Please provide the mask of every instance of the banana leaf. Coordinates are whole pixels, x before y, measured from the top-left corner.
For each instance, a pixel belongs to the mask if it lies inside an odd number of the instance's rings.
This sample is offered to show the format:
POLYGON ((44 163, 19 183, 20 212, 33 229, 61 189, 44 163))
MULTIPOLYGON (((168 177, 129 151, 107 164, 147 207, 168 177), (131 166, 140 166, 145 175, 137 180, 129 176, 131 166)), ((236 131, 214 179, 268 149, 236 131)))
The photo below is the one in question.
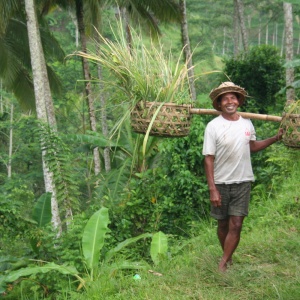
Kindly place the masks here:
POLYGON ((87 264, 88 269, 91 271, 91 277, 93 277, 93 273, 97 267, 99 262, 100 255, 100 251, 104 244, 105 235, 109 231, 108 227, 109 221, 108 209, 104 207, 103 207, 92 215, 92 216, 88 221, 86 225, 83 233, 82 242, 82 246, 83 254, 87 264))
POLYGON ((167 255, 168 248, 168 244, 167 237, 163 232, 160 231, 156 233, 153 236, 151 244, 150 253, 152 259, 155 265, 158 265, 162 259, 165 259, 167 255))

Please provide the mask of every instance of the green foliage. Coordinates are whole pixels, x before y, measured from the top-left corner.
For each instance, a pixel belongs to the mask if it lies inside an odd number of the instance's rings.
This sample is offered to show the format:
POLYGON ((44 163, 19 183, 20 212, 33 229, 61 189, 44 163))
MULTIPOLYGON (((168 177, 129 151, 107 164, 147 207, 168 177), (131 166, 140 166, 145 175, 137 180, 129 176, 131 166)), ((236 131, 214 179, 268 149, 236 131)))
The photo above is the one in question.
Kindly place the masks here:
POLYGON ((141 36, 137 33, 131 30, 132 40, 130 51, 128 48, 128 44, 124 30, 120 23, 117 32, 112 31, 114 35, 114 41, 105 38, 99 33, 100 42, 98 47, 101 48, 101 52, 95 54, 91 52, 90 53, 78 52, 77 55, 85 58, 96 64, 100 64, 105 68, 110 71, 113 76, 106 84, 112 85, 123 91, 125 96, 130 104, 134 105, 140 101, 174 102, 180 104, 190 102, 188 82, 188 72, 187 63, 180 62, 183 54, 183 50, 177 59, 174 59, 171 53, 165 55, 162 44, 156 45, 152 42, 147 46, 141 36))
POLYGON ((51 193, 45 193, 39 198, 34 208, 33 213, 33 220, 35 220, 36 221, 38 226, 40 227, 44 226, 50 222, 51 220, 52 215, 51 214, 51 193))
POLYGON ((36 222, 37 226, 32 230, 32 234, 30 242, 32 247, 34 251, 38 254, 40 245, 41 236, 40 236, 43 232, 42 230, 38 230, 50 223, 52 217, 51 208, 51 198, 52 194, 50 193, 44 193, 38 200, 35 205, 33 210, 32 219, 36 222))
POLYGON ((294 82, 289 86, 283 88, 280 92, 281 94, 285 94, 287 89, 289 88, 293 88, 295 92, 295 96, 296 95, 294 100, 296 100, 300 98, 300 60, 299 58, 292 61, 286 62, 284 65, 285 68, 294 68, 294 82))
POLYGON ((155 265, 159 265, 159 264, 162 260, 166 260, 166 255, 168 250, 168 246, 167 237, 163 232, 160 231, 154 234, 152 239, 151 246, 150 254, 153 261, 155 265))
POLYGON ((82 249, 88 269, 91 270, 91 278, 93 278, 93 274, 97 267, 99 262, 99 258, 100 252, 104 244, 105 235, 108 231, 109 217, 108 213, 108 209, 103 207, 98 211, 94 213, 87 223, 83 233, 82 242, 82 249))
POLYGON ((31 224, 30 220, 31 218, 31 208, 34 202, 34 196, 33 194, 22 180, 8 180, 5 184, 0 186, 0 230, 1 234, 0 245, 0 249, 11 255, 17 255, 25 249, 20 248, 20 242, 25 243, 26 235, 22 234, 27 231, 31 224), (16 244, 12 243, 12 241, 17 240, 16 244))
MULTIPOLYGON (((275 195, 278 191, 280 184, 277 184, 281 181, 282 173, 289 174, 289 155, 287 154, 287 150, 282 143, 276 143, 264 150, 251 154, 251 158, 253 170, 255 178, 255 182, 253 183, 252 196, 252 202, 259 201, 263 197, 271 197, 275 195)), ((276 134, 278 130, 278 124, 276 123, 253 120, 256 132, 257 140, 261 140, 269 137, 276 134)))
MULTIPOLYGON (((6 2, 0 2, 0 11, 6 11, 5 18, 1 17, 0 30, 1 35, 0 44, 1 59, 0 66, 0 77, 5 88, 13 93, 19 101, 20 105, 27 110, 35 108, 34 93, 31 72, 31 66, 28 36, 26 24, 26 15, 22 6, 16 4, 12 5, 6 2)), ((47 22, 43 22, 42 18, 39 18, 41 41, 45 54, 46 63, 53 59, 63 62, 64 54, 58 42, 51 33, 47 25, 47 22)), ((56 75, 51 68, 47 65, 48 76, 52 92, 60 93, 60 83, 56 75)))
POLYGON ((53 174, 53 179, 55 184, 57 200, 61 208, 60 210, 61 218, 64 219, 68 210, 71 209, 75 211, 78 209, 79 203, 78 198, 79 194, 78 187, 72 172, 73 166, 69 163, 72 159, 72 155, 70 150, 68 146, 59 136, 57 132, 52 129, 48 126, 41 124, 38 130, 39 135, 40 133, 42 144, 42 150, 46 151, 45 160, 46 164, 49 169, 53 174))
MULTIPOLYGON (((278 49, 273 46, 266 45, 252 47, 247 53, 243 53, 236 59, 233 58, 225 59, 224 73, 235 83, 245 88, 251 98, 251 100, 247 102, 243 109, 250 111, 257 111, 261 113, 267 113, 271 107, 273 113, 276 106, 275 96, 280 90, 283 84, 284 75, 283 62, 282 58, 280 57, 278 49)), ((282 102, 278 110, 282 111, 283 107, 282 102)))
POLYGON ((208 200, 208 193, 206 179, 204 173, 202 150, 203 137, 205 125, 202 120, 195 118, 189 136, 184 138, 164 140, 159 146, 160 159, 158 164, 154 168, 142 173, 135 173, 136 176, 131 179, 128 189, 123 192, 123 198, 117 207, 115 204, 111 209, 113 212, 113 226, 117 226, 117 231, 119 235, 125 238, 131 235, 136 235, 146 232, 161 231, 178 235, 186 235, 194 222, 207 217, 209 207, 208 200))
POLYGON ((99 270, 100 261, 102 257, 101 268, 109 267, 112 273, 120 269, 142 269, 148 267, 148 264, 141 262, 133 262, 123 259, 117 262, 113 262, 112 259, 127 246, 138 241, 138 240, 148 238, 153 236, 154 239, 151 245, 150 251, 157 264, 159 255, 161 260, 164 256, 166 258, 167 249, 166 238, 161 232, 155 235, 149 233, 125 240, 102 256, 100 249, 101 250, 104 245, 105 236, 109 230, 108 228, 109 220, 108 209, 103 207, 93 214, 87 223, 82 234, 82 243, 83 259, 87 266, 86 274, 80 275, 76 268, 70 264, 63 264, 59 265, 55 263, 38 260, 33 260, 28 266, 17 269, 8 271, 0 277, 0 287, 2 292, 5 284, 16 281, 21 277, 33 276, 40 273, 45 274, 51 271, 57 271, 65 275, 75 276, 79 283, 78 290, 83 287, 87 288, 87 283, 95 280, 99 276, 101 275, 101 270, 99 270))

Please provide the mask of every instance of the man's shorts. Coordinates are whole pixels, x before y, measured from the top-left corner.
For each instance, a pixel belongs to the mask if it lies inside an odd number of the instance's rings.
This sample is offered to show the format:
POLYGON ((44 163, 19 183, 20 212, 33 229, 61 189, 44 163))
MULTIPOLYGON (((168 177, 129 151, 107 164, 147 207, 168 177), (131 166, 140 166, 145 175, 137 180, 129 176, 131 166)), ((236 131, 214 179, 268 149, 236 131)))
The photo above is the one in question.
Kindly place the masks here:
POLYGON ((241 182, 243 183, 231 184, 216 184, 217 189, 221 195, 221 207, 215 207, 211 205, 211 216, 218 220, 226 219, 230 216, 248 216, 248 210, 250 199, 251 186, 251 182, 241 182))

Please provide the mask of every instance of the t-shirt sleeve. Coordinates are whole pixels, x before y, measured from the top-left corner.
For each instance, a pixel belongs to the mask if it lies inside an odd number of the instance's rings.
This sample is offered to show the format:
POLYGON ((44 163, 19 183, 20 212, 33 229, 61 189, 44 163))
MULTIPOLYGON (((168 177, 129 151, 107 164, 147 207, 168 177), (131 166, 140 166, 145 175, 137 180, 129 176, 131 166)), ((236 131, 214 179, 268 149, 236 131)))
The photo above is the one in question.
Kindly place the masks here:
POLYGON ((250 120, 251 126, 251 134, 250 139, 251 141, 255 141, 256 139, 256 132, 252 122, 250 120))
POLYGON ((203 146, 202 153, 204 155, 215 155, 216 149, 215 135, 212 126, 211 127, 209 123, 205 129, 203 146))

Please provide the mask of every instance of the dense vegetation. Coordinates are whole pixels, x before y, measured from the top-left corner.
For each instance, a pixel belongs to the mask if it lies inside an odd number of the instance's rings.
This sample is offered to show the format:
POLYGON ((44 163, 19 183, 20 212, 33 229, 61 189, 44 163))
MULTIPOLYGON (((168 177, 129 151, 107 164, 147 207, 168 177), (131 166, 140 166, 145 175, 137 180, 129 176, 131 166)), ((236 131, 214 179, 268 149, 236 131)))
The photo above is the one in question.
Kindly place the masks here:
MULTIPOLYGON (((43 17, 42 28, 49 47, 45 52, 48 65, 53 69, 54 103, 58 134, 36 120, 35 114, 27 109, 33 102, 28 103, 8 85, 1 69, 0 130, 0 287, 0 292, 5 299, 230 299, 296 299, 300 297, 298 287, 300 283, 299 270, 299 152, 280 143, 252 156, 252 162, 256 179, 252 193, 251 213, 245 224, 241 244, 234 258, 234 264, 226 274, 219 274, 215 269, 220 251, 215 232, 215 223, 210 219, 208 195, 203 165, 202 146, 204 128, 212 116, 193 116, 190 134, 186 137, 173 139, 149 137, 145 148, 143 135, 132 132, 129 118, 123 119, 129 109, 122 90, 115 88, 113 75, 106 69, 102 69, 104 81, 99 81, 97 64, 90 63, 90 69, 95 98, 95 108, 98 131, 90 131, 88 119, 88 109, 82 77, 81 58, 74 54, 79 47, 76 43, 76 27, 71 15, 60 7, 43 17), (67 199, 68 203, 59 200, 63 231, 59 237, 52 225, 49 193, 45 194, 40 137, 44 137, 44 147, 47 151, 46 161, 53 172, 57 186, 58 199, 67 199), (90 241, 85 239, 92 231, 97 231, 100 245, 95 254, 89 257, 90 241), (93 169, 93 150, 97 146, 101 160, 101 172, 96 175, 93 169), (102 132, 104 108, 107 114, 108 137, 102 132), (109 148, 111 169, 105 170, 105 151, 109 148), (74 215, 71 222, 66 216, 70 206, 74 215), (166 239, 169 245, 160 252, 157 241, 166 247, 166 239), (101 228, 94 225, 97 218, 101 219, 101 228), (106 100, 105 108, 100 99, 104 96, 106 100), (9 276, 15 280, 3 281, 9 276)), ((233 10, 232 1, 202 1, 192 0, 187 3, 189 30, 196 73, 197 107, 211 108, 208 92, 227 77, 246 88, 251 96, 244 109, 248 111, 280 115, 285 105, 285 94, 279 91, 285 87, 284 78, 283 20, 282 3, 278 1, 244 1, 248 24, 250 52, 244 53, 240 41, 240 56, 233 58, 234 43, 232 22, 233 10)), ((178 23, 162 23, 160 40, 167 54, 170 48, 173 56, 178 58, 182 49, 178 23)), ((117 28, 116 8, 103 6, 101 30, 104 36, 113 39, 112 28, 117 28)), ((276 133, 280 124, 253 120, 259 140, 276 133)), ((294 50, 296 62, 300 54, 298 38, 300 31, 298 22, 300 6, 294 3, 294 50)), ((150 40, 144 26, 140 23, 145 44, 150 45, 150 40)), ((31 77, 30 63, 24 64, 26 79, 31 77)), ((96 51, 94 38, 89 38, 88 49, 96 51)), ((5 38, 12 36, 14 21, 5 34, 5 38)), ((24 12, 11 19, 24 22, 24 12)), ((32 100, 33 94, 27 94, 27 84, 22 91, 32 100)), ((300 73, 296 70, 295 82, 300 73)))

